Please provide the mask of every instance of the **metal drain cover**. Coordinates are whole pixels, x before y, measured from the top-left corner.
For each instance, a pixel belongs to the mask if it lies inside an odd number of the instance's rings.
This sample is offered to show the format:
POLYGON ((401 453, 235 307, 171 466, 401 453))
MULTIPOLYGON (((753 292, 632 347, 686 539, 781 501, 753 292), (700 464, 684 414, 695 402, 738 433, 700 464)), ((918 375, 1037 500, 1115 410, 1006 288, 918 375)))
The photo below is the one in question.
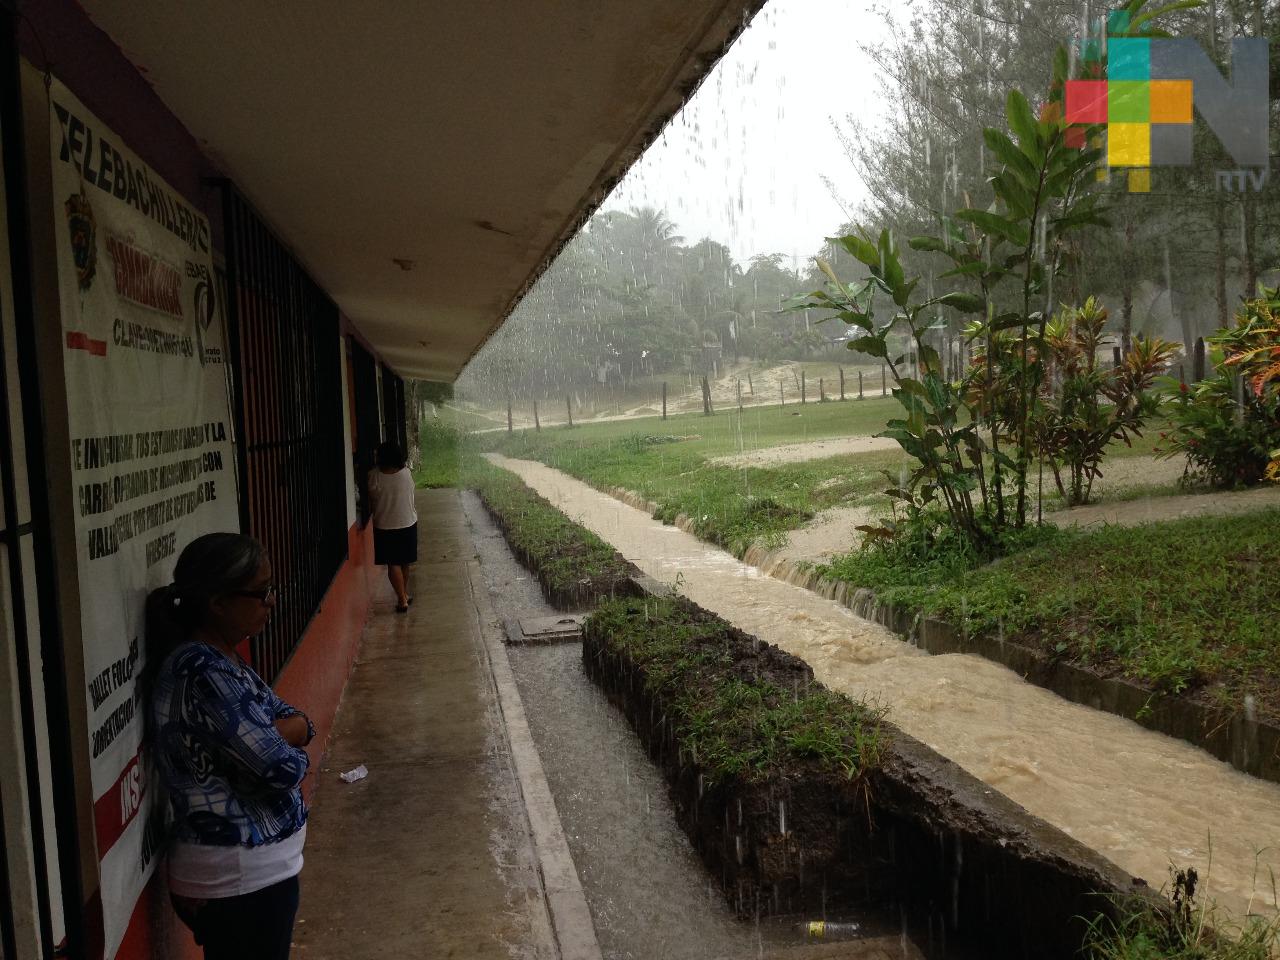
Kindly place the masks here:
POLYGON ((505 623, 508 644, 546 644, 578 641, 582 640, 582 624, 586 614, 565 614, 560 616, 515 619, 508 619, 505 623))

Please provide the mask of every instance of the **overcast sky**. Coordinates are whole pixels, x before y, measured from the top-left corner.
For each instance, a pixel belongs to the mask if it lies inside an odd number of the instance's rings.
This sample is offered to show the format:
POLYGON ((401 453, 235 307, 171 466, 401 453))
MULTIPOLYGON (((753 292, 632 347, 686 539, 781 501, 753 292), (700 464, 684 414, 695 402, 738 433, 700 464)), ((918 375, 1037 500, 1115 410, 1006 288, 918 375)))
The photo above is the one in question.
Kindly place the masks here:
POLYGON ((859 51, 858 43, 883 37, 883 20, 871 10, 875 0, 770 0, 685 107, 605 203, 606 210, 651 205, 665 209, 689 244, 707 236, 726 244, 742 264, 755 254, 781 252, 803 264, 848 217, 820 177, 830 177, 846 206, 854 206, 864 190, 842 150, 830 120, 852 113, 867 119, 876 117, 880 100, 875 68, 859 51))

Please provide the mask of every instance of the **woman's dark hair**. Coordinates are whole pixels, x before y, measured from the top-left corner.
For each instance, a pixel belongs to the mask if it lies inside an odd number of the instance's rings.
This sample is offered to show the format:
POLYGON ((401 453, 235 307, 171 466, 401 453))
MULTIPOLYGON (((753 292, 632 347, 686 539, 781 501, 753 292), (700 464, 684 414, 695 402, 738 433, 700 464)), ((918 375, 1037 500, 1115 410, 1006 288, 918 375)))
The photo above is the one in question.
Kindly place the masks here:
POLYGON ((147 690, 159 667, 171 651, 187 640, 204 619, 212 599, 250 586, 266 557, 265 548, 254 538, 236 533, 211 533, 196 538, 183 549, 175 566, 173 583, 154 590, 148 595, 146 604, 147 690))
POLYGON ((406 466, 406 457, 399 444, 393 441, 387 441, 380 444, 377 448, 377 466, 382 467, 401 469, 406 466))

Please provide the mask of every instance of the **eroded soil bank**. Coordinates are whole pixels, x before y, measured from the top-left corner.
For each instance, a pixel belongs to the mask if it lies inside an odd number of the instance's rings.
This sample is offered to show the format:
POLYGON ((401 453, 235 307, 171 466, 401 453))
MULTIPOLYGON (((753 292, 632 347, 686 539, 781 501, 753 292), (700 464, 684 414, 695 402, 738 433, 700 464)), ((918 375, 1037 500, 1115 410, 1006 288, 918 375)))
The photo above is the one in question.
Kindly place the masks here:
POLYGON ((989 788, 931 750, 816 682, 805 662, 732 627, 727 622, 656 585, 654 597, 606 603, 587 621, 583 651, 587 671, 625 712, 655 761, 666 771, 682 825, 741 913, 822 909, 834 903, 901 911, 913 936, 933 954, 957 950, 985 960, 1074 960, 1086 935, 1086 920, 1135 892, 1130 878, 1117 867, 989 788), (817 742, 844 741, 839 762, 817 742), (754 703, 743 720, 726 719, 744 703, 754 703))
POLYGON ((820 681, 854 697, 882 698, 898 726, 1027 809, 1155 887, 1163 885, 1170 864, 1193 865, 1208 879, 1206 895, 1234 916, 1272 908, 1267 870, 1280 870, 1280 787, 1241 774, 1192 746, 1060 698, 979 657, 958 654, 930 657, 835 603, 770 577, 697 539, 543 465, 527 461, 501 460, 548 500, 613 545, 649 575, 668 583, 679 581, 681 593, 741 628, 806 660, 820 681))

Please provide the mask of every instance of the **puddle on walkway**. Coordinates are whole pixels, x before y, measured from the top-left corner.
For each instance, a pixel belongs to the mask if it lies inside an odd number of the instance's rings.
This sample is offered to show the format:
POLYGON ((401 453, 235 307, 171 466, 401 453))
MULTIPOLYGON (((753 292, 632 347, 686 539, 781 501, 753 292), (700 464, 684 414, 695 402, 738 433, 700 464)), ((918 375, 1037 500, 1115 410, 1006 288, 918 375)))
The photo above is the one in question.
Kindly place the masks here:
POLYGON ((680 577, 682 593, 742 628, 810 662, 819 680, 853 696, 880 700, 890 707, 890 720, 1029 810, 1159 889, 1166 882, 1170 865, 1197 867, 1205 895, 1234 916, 1275 910, 1270 876, 1280 873, 1280 786, 1247 776, 1186 743, 1139 727, 1130 721, 1063 700, 990 661, 971 655, 929 656, 832 601, 768 576, 725 553, 540 463, 493 457, 567 514, 615 546, 646 573, 670 584, 680 577))
MULTIPOLYGON (((736 919, 676 821, 661 773, 653 766, 627 722, 582 671, 580 643, 507 649, 523 704, 592 915, 605 960, 705 960, 718 957, 747 958, 804 941, 791 920, 744 922, 736 919)), ((473 494, 467 493, 463 500, 484 575, 500 617, 549 616, 557 612, 546 604, 535 581, 514 558, 473 494)), ((891 933, 871 917, 828 917, 857 921, 870 936, 891 933)))

